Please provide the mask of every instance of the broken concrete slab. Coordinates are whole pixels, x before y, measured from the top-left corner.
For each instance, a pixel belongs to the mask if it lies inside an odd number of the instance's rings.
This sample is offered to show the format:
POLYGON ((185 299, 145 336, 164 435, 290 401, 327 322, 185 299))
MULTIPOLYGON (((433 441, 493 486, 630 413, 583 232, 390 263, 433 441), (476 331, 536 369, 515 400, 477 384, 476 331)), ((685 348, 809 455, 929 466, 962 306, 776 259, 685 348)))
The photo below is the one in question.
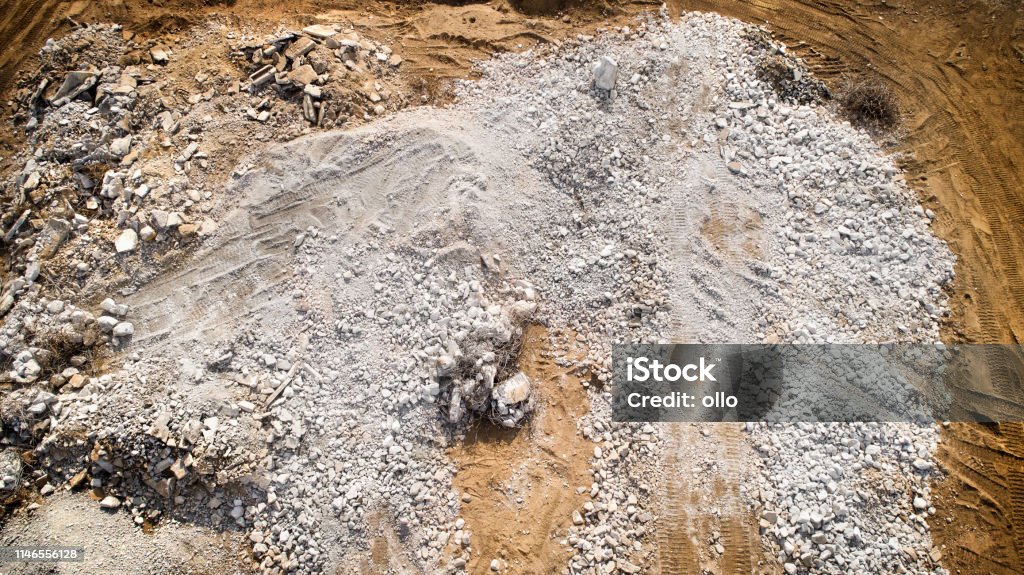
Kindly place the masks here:
POLYGON ((88 90, 95 86, 98 80, 98 74, 93 71, 74 71, 67 74, 64 81, 53 98, 52 103, 53 107, 59 107, 69 102, 88 90))
POLYGON ((299 86, 305 86, 314 82, 318 79, 318 77, 313 67, 307 64, 299 67, 288 74, 288 79, 299 86))
POLYGON ((308 37, 300 37, 285 50, 285 55, 288 59, 293 61, 298 58, 312 51, 316 46, 316 42, 312 39, 308 37))
POLYGON ((335 34, 337 31, 333 26, 317 24, 303 28, 302 32, 310 36, 320 39, 325 39, 335 34))

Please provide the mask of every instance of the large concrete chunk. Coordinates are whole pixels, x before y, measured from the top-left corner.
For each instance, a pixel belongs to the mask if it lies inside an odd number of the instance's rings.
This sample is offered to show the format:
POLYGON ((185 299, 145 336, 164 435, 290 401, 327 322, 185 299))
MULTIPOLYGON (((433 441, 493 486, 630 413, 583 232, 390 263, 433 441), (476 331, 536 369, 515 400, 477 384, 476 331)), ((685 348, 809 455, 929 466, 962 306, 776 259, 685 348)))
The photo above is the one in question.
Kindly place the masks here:
POLYGON ((608 90, 614 89, 617 80, 618 72, 617 64, 615 60, 607 56, 603 56, 595 62, 593 66, 594 81, 596 86, 601 89, 608 90))
POLYGON ((518 372, 512 377, 499 384, 497 387, 495 395, 500 402, 507 406, 517 404, 529 399, 531 391, 531 380, 522 372, 518 372))
POLYGON ((315 71, 311 66, 307 64, 299 67, 288 75, 288 79, 298 85, 303 86, 310 84, 317 80, 317 75, 315 71))
POLYGON ((316 25, 307 26, 302 31, 306 34, 313 37, 323 39, 328 38, 336 33, 336 29, 332 26, 316 24, 316 25))
POLYGON ((285 50, 285 56, 292 60, 294 60, 312 51, 316 45, 315 41, 308 37, 300 37, 285 50))
POLYGON ((67 74, 61 86, 53 98, 54 106, 58 107, 72 100, 95 85, 97 81, 98 77, 97 73, 90 71, 74 71, 67 74))

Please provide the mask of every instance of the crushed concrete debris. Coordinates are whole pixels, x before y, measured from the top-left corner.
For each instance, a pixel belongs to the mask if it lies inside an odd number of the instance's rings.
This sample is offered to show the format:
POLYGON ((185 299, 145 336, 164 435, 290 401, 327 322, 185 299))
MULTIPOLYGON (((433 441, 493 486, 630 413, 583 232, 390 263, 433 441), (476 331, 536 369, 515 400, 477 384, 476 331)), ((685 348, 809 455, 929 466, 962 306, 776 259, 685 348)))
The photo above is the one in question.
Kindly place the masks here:
MULTIPOLYGON (((325 24, 242 37, 212 25, 170 45, 137 44, 117 26, 84 26, 43 48, 41 74, 15 96, 16 122, 28 138, 3 207, 11 271, 0 294, 0 350, 10 361, 0 412, 8 445, 30 445, 37 462, 27 483, 6 449, 0 459, 0 495, 27 486, 52 499, 56 489, 90 489, 102 509, 130 515, 137 526, 172 517, 245 534, 257 569, 267 574, 360 572, 370 534, 382 524, 400 534, 402 557, 424 572, 461 572, 474 556, 474 526, 456 517, 468 494, 455 494, 446 449, 482 418, 509 429, 524 426, 536 410, 536 385, 516 366, 518 338, 531 321, 576 333, 589 350, 584 360, 555 359, 586 374, 592 413, 577 425, 592 444, 592 484, 572 487, 590 499, 565 519, 566 572, 644 573, 655 559, 664 440, 655 426, 609 422, 610 345, 616 341, 850 342, 935 340, 953 264, 948 248, 928 231, 931 218, 875 144, 815 101, 799 64, 782 58, 791 82, 780 87, 760 72, 783 53, 740 22, 692 13, 675 24, 664 16, 535 52, 502 56, 480 65, 481 80, 463 83, 451 109, 409 109, 393 78, 401 57, 347 28, 325 24), (233 65, 185 71, 190 54, 214 44, 233 65), (54 292, 55 279, 75 289, 54 292)), ((747 425, 745 438, 761 458, 739 505, 758 510, 764 546, 789 573, 943 572, 929 561, 929 481, 936 435, 931 427, 747 425)), ((486 558, 492 572, 516 572, 506 559, 486 558)))

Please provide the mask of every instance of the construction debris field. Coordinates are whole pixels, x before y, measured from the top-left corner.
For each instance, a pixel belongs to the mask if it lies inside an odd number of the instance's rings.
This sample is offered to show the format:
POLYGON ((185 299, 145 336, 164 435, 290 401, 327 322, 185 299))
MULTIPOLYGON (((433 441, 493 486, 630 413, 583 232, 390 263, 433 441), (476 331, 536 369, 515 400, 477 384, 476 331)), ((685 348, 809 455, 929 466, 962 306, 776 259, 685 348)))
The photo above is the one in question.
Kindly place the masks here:
POLYGON ((1019 573, 1024 559, 1024 428, 1021 424, 791 428, 682 425, 622 428, 607 423, 606 347, 623 333, 654 339, 817 342, 823 338, 1001 343, 1024 342, 1024 6, 1015 2, 716 2, 596 2, 164 2, 15 0, 0 17, 0 84, 6 92, 0 148, 3 199, 5 330, 4 430, 18 485, 6 499, 0 542, 11 546, 32 537, 89 547, 89 523, 125 550, 157 549, 154 563, 116 550, 87 572, 630 573, 828 573, 855 567, 880 572, 1019 573), (829 97, 800 101, 808 93, 840 94, 850 78, 875 80, 893 93, 901 115, 894 131, 856 130, 829 97), (607 53, 619 63, 615 95, 593 84, 591 64, 607 53), (776 57, 797 80, 776 94, 756 69, 776 57), (865 253, 885 261, 881 278, 858 262, 865 253), (840 503, 818 506, 813 481, 840 503), (866 249, 834 251, 868 237, 866 249), (648 235, 615 231, 628 222, 648 235), (89 69, 76 86, 67 73, 89 69))

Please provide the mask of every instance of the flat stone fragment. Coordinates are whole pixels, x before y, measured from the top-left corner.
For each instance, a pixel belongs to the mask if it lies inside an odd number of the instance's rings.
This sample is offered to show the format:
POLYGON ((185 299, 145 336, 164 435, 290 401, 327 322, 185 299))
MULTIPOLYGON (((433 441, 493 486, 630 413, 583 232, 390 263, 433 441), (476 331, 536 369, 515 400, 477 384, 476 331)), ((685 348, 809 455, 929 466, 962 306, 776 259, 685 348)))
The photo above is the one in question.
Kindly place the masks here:
POLYGON ((317 24, 303 28, 302 32, 310 36, 321 39, 327 38, 335 34, 336 32, 335 28, 331 26, 317 24))
POLYGON ((296 59, 311 52, 316 46, 316 42, 308 37, 300 37, 285 50, 285 56, 292 60, 296 59))

